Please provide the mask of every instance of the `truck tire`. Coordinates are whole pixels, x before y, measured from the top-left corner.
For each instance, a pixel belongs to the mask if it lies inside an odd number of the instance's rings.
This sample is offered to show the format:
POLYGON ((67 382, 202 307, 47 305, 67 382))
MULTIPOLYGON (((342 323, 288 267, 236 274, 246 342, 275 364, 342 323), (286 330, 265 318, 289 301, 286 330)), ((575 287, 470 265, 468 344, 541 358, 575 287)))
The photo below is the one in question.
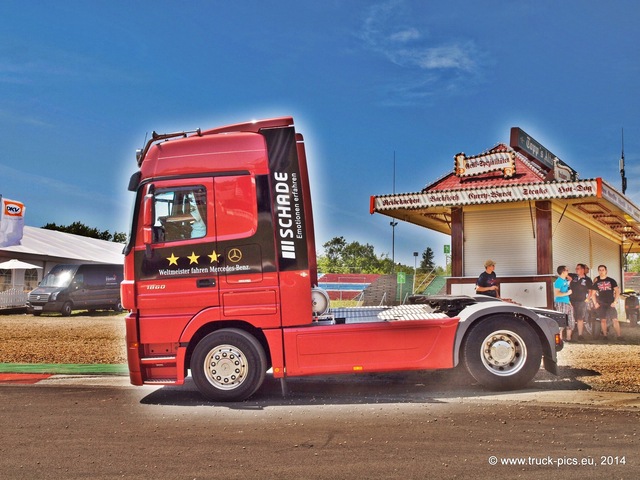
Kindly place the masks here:
POLYGON ((532 380, 540 368, 542 356, 542 349, 539 338, 533 329, 525 321, 506 316, 495 316, 480 321, 470 329, 463 344, 463 357, 465 365, 470 374, 482 385, 493 390, 510 390, 522 388, 532 380))
POLYGON ((265 377, 267 366, 267 359, 263 348, 256 338, 244 331, 237 329, 223 329, 211 333, 205 337, 196 345, 191 358, 190 366, 193 379, 200 393, 210 400, 215 401, 241 401, 251 396, 261 385, 265 377))
POLYGON ((71 302, 65 302, 62 307, 61 310, 61 314, 66 317, 70 316, 72 312, 72 306, 71 302))

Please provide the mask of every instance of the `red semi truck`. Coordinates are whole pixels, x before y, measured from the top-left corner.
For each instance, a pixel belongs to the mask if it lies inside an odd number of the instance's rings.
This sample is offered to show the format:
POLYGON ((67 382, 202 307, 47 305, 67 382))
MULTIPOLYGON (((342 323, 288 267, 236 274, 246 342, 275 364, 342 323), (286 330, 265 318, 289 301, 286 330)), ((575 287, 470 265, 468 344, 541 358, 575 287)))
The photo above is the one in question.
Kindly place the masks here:
POLYGON ((526 385, 539 371, 542 359, 546 370, 556 373, 556 353, 563 345, 558 333, 564 317, 554 312, 527 308, 481 296, 412 297, 412 304, 388 307, 330 308, 328 296, 317 287, 318 279, 311 200, 304 143, 290 116, 217 128, 153 136, 137 156, 139 170, 131 177, 129 190, 136 192, 130 238, 125 250, 125 278, 121 285, 122 305, 131 312, 126 318, 126 338, 131 384, 183 384, 189 372, 201 394, 213 401, 239 401, 248 398, 260 387, 268 370, 284 384, 286 377, 409 370, 451 369, 462 361, 476 380, 491 389, 514 389, 526 385))

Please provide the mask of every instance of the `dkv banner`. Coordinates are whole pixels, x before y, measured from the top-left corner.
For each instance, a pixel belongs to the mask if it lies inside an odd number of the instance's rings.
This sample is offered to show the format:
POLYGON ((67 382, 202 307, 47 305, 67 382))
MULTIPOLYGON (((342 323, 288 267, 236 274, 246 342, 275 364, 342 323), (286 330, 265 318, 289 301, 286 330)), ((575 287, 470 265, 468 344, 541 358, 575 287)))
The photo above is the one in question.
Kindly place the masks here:
POLYGON ((24 218, 25 207, 23 203, 0 197, 1 209, 0 220, 0 247, 5 247, 19 245, 23 236, 24 218))

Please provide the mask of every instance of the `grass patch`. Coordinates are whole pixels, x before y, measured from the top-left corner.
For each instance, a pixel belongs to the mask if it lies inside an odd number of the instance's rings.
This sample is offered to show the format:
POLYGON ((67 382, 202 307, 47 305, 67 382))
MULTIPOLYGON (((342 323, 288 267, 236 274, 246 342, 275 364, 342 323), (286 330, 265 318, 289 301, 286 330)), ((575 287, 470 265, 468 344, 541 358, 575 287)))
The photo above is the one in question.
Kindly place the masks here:
POLYGON ((121 364, 112 365, 104 364, 27 364, 5 363, 0 363, 0 372, 5 373, 30 373, 53 374, 61 374, 74 375, 83 374, 106 375, 127 375, 129 374, 127 365, 121 364))

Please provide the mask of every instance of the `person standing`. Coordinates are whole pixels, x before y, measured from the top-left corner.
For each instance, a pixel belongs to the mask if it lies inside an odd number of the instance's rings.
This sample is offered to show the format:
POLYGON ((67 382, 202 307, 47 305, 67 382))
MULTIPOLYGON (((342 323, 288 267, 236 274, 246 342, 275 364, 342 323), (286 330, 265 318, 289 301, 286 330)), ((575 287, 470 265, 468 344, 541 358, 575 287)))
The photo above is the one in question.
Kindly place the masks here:
POLYGON ((621 331, 617 316, 616 305, 620 295, 620 291, 617 282, 612 278, 607 275, 607 267, 604 265, 598 265, 598 277, 594 278, 592 289, 592 297, 595 301, 596 317, 600 319, 601 323, 601 330, 604 342, 608 339, 607 333, 608 321, 612 321, 613 327, 617 336, 618 341, 621 337, 621 331))
POLYGON ((484 265, 485 267, 485 271, 481 273, 477 280, 475 289, 477 293, 497 298, 499 295, 499 288, 497 282, 497 277, 495 273, 495 262, 492 260, 487 260, 484 265))
POLYGON ((568 276, 569 272, 567 266, 562 265, 557 268, 558 277, 554 283, 554 309, 560 312, 567 314, 566 341, 569 342, 572 340, 572 333, 575 326, 575 322, 572 305, 570 301, 570 296, 573 292, 570 288, 570 282, 568 276))
POLYGON ((588 313, 587 304, 587 300, 591 293, 590 293, 593 283, 587 274, 587 268, 585 264, 579 263, 576 267, 576 274, 569 274, 570 278, 570 283, 569 287, 572 292, 570 296, 570 301, 573 308, 574 317, 577 325, 578 341, 584 341, 583 335, 588 313))

